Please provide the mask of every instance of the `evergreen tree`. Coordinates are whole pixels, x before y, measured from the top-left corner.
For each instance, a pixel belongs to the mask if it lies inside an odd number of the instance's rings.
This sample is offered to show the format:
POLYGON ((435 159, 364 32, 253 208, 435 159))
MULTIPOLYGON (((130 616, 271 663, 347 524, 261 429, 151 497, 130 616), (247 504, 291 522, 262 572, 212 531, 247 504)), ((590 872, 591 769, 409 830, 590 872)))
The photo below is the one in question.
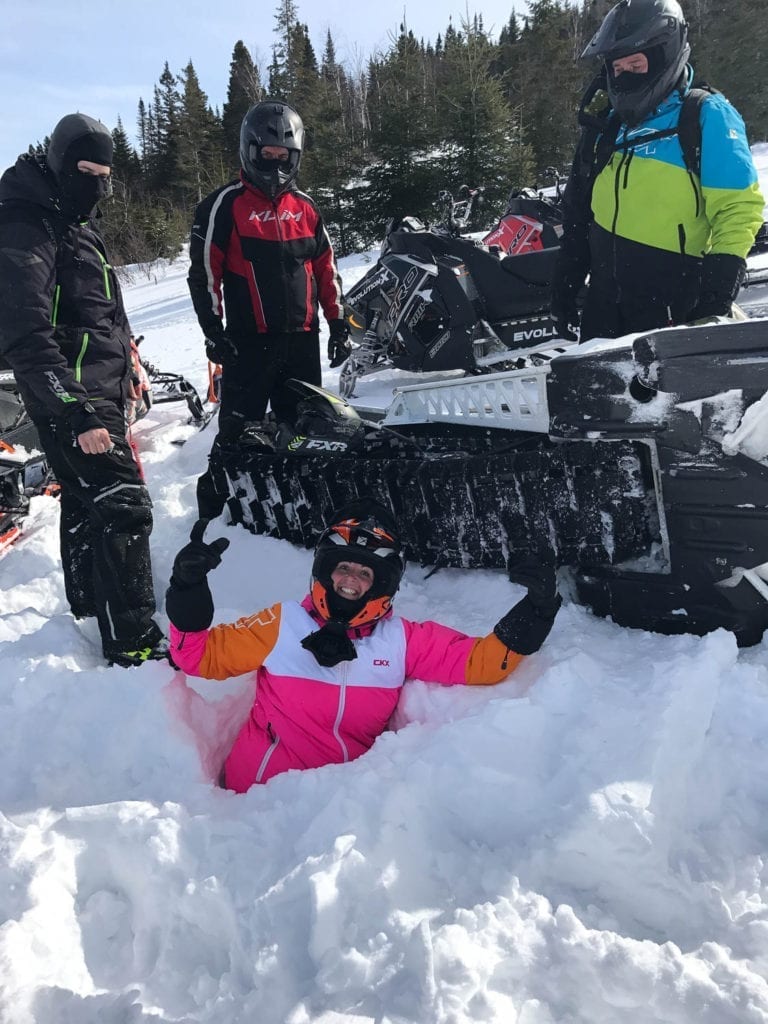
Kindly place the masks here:
POLYGON ((379 237, 387 217, 406 213, 429 218, 439 185, 439 172, 429 151, 438 140, 437 127, 431 118, 425 84, 427 79, 425 54, 411 32, 401 25, 400 34, 386 58, 370 63, 369 109, 371 121, 371 147, 374 159, 365 172, 368 184, 364 192, 364 203, 357 203, 357 230, 368 239, 379 237), (373 210, 379 223, 370 224, 373 210), (369 222, 365 225, 360 218, 360 213, 369 222))
POLYGON ((269 68, 269 90, 270 96, 288 101, 296 86, 298 61, 295 49, 298 18, 295 0, 279 0, 275 16, 275 33, 278 39, 273 48, 273 58, 269 68))
POLYGON ((225 177, 234 176, 239 168, 239 149, 240 131, 242 120, 250 107, 263 98, 263 90, 259 70, 244 43, 240 40, 235 43, 231 61, 227 97, 222 113, 222 158, 225 170, 225 177))
POLYGON ((353 239, 348 228, 349 212, 353 200, 350 190, 345 186, 361 168, 364 145, 364 131, 354 118, 354 88, 344 69, 337 61, 335 46, 329 29, 327 36, 311 109, 312 122, 308 125, 312 138, 312 145, 305 153, 302 164, 302 180, 321 203, 329 232, 336 250, 343 256, 352 251, 353 239))
POLYGON ((113 181, 121 181, 130 187, 140 179, 141 171, 141 163, 135 150, 130 143, 120 117, 118 116, 116 127, 112 130, 112 135, 114 150, 113 156, 112 175, 113 181))
POLYGON ((724 0, 690 0, 686 5, 686 13, 691 19, 690 34, 692 46, 692 60, 696 69, 696 80, 707 82, 724 93, 744 117, 750 141, 760 141, 768 138, 768 83, 764 71, 768 57, 768 23, 765 0, 740 0, 739 4, 728 3, 724 0))
POLYGON ((318 85, 319 73, 316 56, 308 34, 308 26, 301 24, 297 24, 294 29, 292 51, 295 63, 294 82, 291 90, 286 96, 287 101, 291 103, 305 120, 309 122, 313 121, 313 107, 315 102, 318 85))
POLYGON ((508 193, 510 185, 510 150, 521 145, 519 126, 514 119, 499 79, 489 73, 496 51, 482 28, 480 18, 464 25, 462 34, 447 35, 439 77, 441 107, 440 135, 442 140, 440 163, 443 169, 445 184, 454 190, 461 184, 485 186, 487 202, 495 203, 508 193))
POLYGON ((209 105, 207 97, 201 88, 191 59, 180 76, 183 84, 182 102, 178 118, 178 180, 175 184, 187 204, 191 202, 198 203, 214 187, 224 182, 225 176, 221 154, 220 125, 209 105))
POLYGON ((137 129, 139 144, 139 156, 143 171, 146 172, 148 166, 149 152, 149 136, 148 113, 143 98, 140 98, 138 103, 137 124, 137 129))
POLYGON ((154 92, 153 105, 147 119, 147 132, 151 157, 147 168, 151 185, 161 191, 173 190, 180 177, 180 125, 182 102, 176 77, 170 71, 167 61, 154 92))
POLYGON ((528 17, 513 50, 518 49, 520 59, 514 60, 506 84, 511 105, 520 109, 524 141, 532 148, 538 174, 548 165, 563 168, 570 165, 578 132, 576 117, 578 101, 586 79, 595 69, 583 67, 578 59, 583 49, 582 24, 578 9, 568 0, 530 0, 528 17))

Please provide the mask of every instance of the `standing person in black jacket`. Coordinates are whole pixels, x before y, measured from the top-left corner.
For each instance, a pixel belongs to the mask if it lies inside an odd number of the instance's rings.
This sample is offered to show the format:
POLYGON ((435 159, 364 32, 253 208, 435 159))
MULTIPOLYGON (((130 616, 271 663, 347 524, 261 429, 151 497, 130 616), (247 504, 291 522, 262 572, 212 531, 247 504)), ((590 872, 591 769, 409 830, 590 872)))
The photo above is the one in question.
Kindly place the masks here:
POLYGON ((267 100, 254 105, 243 118, 240 144, 241 178, 212 192, 197 208, 191 234, 189 288, 210 360, 222 366, 219 431, 211 450, 208 471, 199 479, 197 493, 199 516, 212 519, 221 513, 228 493, 221 459, 226 449, 241 438, 248 423, 261 424, 269 402, 278 421, 292 419, 294 410, 281 392, 282 383, 293 376, 314 385, 321 385, 318 304, 322 306, 329 328, 328 356, 332 367, 339 366, 349 353, 348 332, 343 316, 341 284, 328 235, 315 201, 295 188, 304 142, 304 125, 298 113, 283 102, 267 100))
POLYGON ((67 598, 75 618, 97 617, 104 654, 109 663, 127 667, 165 655, 165 641, 153 617, 155 610, 149 547, 152 523, 151 502, 126 437, 125 406, 133 391, 130 330, 117 277, 109 263, 102 240, 93 223, 98 201, 109 194, 113 146, 110 131, 98 121, 80 113, 65 116, 54 128, 45 158, 23 154, 0 178, 0 352, 13 371, 28 412, 37 427, 43 448, 61 488, 61 556, 67 598))

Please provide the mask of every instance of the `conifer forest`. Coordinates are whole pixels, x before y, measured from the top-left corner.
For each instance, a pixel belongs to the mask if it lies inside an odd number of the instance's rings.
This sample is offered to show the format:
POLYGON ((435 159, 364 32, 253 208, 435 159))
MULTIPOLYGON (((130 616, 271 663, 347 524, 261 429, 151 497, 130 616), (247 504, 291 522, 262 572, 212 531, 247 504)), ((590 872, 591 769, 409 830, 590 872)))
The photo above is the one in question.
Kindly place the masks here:
MULTIPOLYGON (((138 97, 134 145, 122 121, 115 125, 114 197, 105 205, 103 227, 116 262, 137 263, 175 255, 187 238, 196 204, 213 189, 238 175, 239 125, 249 106, 263 98, 280 98, 298 109, 309 135, 298 186, 312 195, 324 213, 338 256, 378 243, 390 216, 410 214, 434 222, 439 191, 456 191, 463 184, 485 187, 483 220, 490 222, 512 188, 547 185, 553 168, 567 174, 577 135, 576 114, 581 93, 597 68, 578 57, 612 3, 608 0, 528 0, 525 13, 512 11, 506 25, 492 36, 478 11, 459 24, 449 23, 435 39, 416 38, 404 23, 384 51, 358 58, 357 67, 340 62, 331 30, 318 50, 311 39, 297 0, 277 0, 271 37, 258 44, 271 55, 267 66, 259 66, 243 39, 233 43, 226 100, 220 109, 212 106, 191 60, 181 70, 164 65, 151 97, 138 97)), ((681 0, 688 22, 696 79, 718 87, 741 112, 752 142, 768 139, 768 23, 764 0, 681 0)))

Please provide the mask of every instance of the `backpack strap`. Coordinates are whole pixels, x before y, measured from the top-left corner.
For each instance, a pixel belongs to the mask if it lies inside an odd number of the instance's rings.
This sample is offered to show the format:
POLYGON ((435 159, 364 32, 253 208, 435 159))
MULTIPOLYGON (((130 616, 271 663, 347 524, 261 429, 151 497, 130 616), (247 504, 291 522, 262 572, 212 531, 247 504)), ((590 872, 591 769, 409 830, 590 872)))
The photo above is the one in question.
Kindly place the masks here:
POLYGON ((578 154, 578 164, 577 169, 579 176, 589 190, 597 176, 607 164, 614 149, 621 123, 620 118, 612 111, 608 99, 605 70, 603 70, 592 80, 581 101, 578 117, 582 132, 578 154))
POLYGON ((700 177, 701 169, 701 159, 702 137, 700 114, 702 105, 710 95, 717 95, 718 91, 703 82, 700 86, 691 88, 685 96, 683 100, 678 126, 678 135, 686 168, 690 173, 700 177))

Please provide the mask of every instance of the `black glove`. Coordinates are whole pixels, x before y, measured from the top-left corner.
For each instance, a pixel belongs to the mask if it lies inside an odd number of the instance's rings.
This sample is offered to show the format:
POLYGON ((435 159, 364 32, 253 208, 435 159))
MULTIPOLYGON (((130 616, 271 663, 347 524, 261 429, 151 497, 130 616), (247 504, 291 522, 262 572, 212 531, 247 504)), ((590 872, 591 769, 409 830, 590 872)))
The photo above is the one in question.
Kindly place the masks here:
POLYGON ((189 543, 179 551, 174 560, 170 585, 166 594, 166 611, 173 624, 182 632, 193 632, 208 628, 213 618, 213 602, 207 580, 207 574, 220 564, 222 555, 231 542, 224 537, 207 544, 202 541, 209 519, 199 519, 192 528, 189 543))
POLYGON ((703 258, 701 272, 699 298, 698 303, 687 319, 691 322, 716 316, 730 316, 732 305, 738 293, 746 271, 746 261, 740 257, 729 254, 709 254, 703 258))
POLYGON ((345 362, 351 352, 351 344, 349 340, 349 328, 343 319, 330 321, 329 326, 328 356, 331 368, 337 368, 345 362))
POLYGON ((205 347, 207 356, 210 361, 225 366, 232 364, 238 357, 238 349, 225 329, 220 332, 216 332, 213 338, 206 337, 205 342, 205 347))
POLYGON ((508 571, 510 580, 528 588, 528 594, 506 614, 494 627, 494 633, 508 649, 524 655, 532 654, 540 648, 552 628, 555 616, 562 602, 557 590, 555 559, 551 552, 547 551, 539 555, 527 557, 510 565, 508 571))
POLYGON ((579 322, 579 310, 577 304, 577 296, 584 283, 584 275, 580 274, 572 262, 560 254, 555 269, 552 287, 550 307, 550 314, 555 323, 558 335, 562 339, 576 341, 579 322))

